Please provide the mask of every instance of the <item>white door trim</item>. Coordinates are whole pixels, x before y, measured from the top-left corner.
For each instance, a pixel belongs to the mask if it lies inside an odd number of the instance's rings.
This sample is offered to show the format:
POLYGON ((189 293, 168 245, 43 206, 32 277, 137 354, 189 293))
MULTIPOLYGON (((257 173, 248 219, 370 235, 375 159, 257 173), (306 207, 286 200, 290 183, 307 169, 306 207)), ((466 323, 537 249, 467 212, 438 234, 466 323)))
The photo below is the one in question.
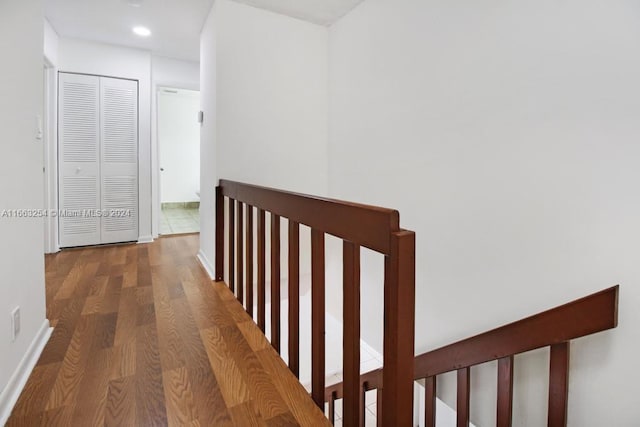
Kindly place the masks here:
POLYGON ((44 208, 47 213, 44 222, 45 253, 57 253, 60 249, 58 235, 58 222, 57 217, 53 215, 58 211, 58 179, 57 144, 57 78, 58 70, 45 56, 44 62, 45 72, 44 81, 45 81, 44 106, 43 110, 44 120, 44 208))
POLYGON ((161 180, 160 171, 160 159, 158 133, 159 100, 158 93, 161 89, 178 89, 200 91, 199 84, 178 83, 167 81, 156 81, 153 86, 152 93, 152 123, 151 127, 152 131, 151 140, 151 165, 152 171, 151 175, 152 197, 152 230, 153 238, 158 238, 160 234, 160 219, 161 209, 160 184, 161 180))

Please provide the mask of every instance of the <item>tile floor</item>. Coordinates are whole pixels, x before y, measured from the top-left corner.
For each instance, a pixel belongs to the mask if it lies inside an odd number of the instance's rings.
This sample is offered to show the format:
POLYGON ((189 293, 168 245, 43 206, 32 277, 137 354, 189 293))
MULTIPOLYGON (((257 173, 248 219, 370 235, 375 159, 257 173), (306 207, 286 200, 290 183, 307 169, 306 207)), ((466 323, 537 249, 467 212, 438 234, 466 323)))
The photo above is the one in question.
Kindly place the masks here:
POLYGON ((160 234, 164 235, 173 234, 178 234, 200 232, 199 215, 199 208, 173 207, 163 207, 161 211, 160 234))

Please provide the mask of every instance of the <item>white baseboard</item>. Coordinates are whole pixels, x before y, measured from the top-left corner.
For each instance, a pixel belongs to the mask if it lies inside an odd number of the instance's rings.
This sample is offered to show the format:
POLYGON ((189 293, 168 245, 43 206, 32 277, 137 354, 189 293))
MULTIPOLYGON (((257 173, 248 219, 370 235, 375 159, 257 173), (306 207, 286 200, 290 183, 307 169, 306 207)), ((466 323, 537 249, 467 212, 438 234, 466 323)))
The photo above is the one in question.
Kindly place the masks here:
POLYGON ((5 425, 20 395, 45 346, 49 339, 53 330, 50 326, 48 319, 45 319, 43 323, 17 368, 9 380, 5 388, 0 394, 0 425, 5 425))
POLYGON ((197 258, 211 279, 211 280, 215 281, 216 280, 215 275, 215 269, 214 269, 212 264, 202 250, 199 250, 198 255, 197 253, 197 258))
POLYGON ((57 243, 45 248, 45 254, 54 254, 60 252, 61 249, 60 248, 58 244, 57 243))
POLYGON ((145 236, 139 236, 138 242, 136 243, 141 244, 151 243, 154 241, 153 236, 149 235, 145 236))

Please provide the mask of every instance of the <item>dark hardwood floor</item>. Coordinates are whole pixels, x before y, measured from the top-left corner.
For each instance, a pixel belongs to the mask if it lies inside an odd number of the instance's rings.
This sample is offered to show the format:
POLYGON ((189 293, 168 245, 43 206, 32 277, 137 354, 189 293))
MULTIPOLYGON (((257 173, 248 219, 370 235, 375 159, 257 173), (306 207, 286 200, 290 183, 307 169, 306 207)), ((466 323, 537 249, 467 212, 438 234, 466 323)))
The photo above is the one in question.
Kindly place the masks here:
POLYGON ((196 260, 199 235, 162 238, 149 245, 124 245, 64 251, 46 258, 47 315, 55 329, 24 389, 8 422, 8 426, 252 426, 315 426, 330 425, 225 285, 212 282, 196 260))

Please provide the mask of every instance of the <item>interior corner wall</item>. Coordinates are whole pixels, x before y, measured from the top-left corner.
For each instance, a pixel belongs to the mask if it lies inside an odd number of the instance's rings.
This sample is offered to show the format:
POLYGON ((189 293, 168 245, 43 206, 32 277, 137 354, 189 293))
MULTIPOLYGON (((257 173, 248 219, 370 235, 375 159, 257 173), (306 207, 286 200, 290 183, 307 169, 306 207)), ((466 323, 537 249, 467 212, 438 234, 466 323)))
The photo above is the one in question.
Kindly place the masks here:
POLYGON ((51 25, 47 19, 44 19, 44 56, 53 66, 57 67, 58 61, 59 40, 59 36, 55 30, 51 25))
POLYGON ((214 190, 217 180, 221 178, 313 194, 326 194, 328 185, 327 168, 327 121, 328 117, 327 80, 327 28, 228 0, 217 0, 203 30, 201 46, 202 86, 201 96, 205 121, 202 128, 201 245, 208 258, 213 262, 214 216, 214 190))
POLYGON ((327 187, 327 28, 228 0, 220 0, 218 5, 217 70, 217 177, 267 186, 315 194, 326 194, 327 187))
MULTIPOLYGON (((456 1, 366 0, 329 29, 329 188, 331 196, 396 208, 400 210, 402 227, 417 231, 417 354, 620 283, 619 328, 572 342, 568 419, 571 426, 635 426, 640 418, 634 387, 640 380, 640 373, 632 369, 640 349, 637 329, 640 324, 640 269, 637 262, 640 237, 640 166, 640 55, 640 29, 637 2, 630 0, 584 0, 489 3, 465 0, 456 1)), ((548 351, 517 357, 514 426, 545 425, 548 351)), ((479 369, 472 380, 472 421, 484 426, 495 424, 495 377, 479 369)), ((371 322, 363 322, 363 338, 381 350, 380 330, 371 330, 371 322)), ((363 291, 363 306, 382 313, 363 291)), ((380 288, 381 281, 362 284, 380 288)))
POLYGON ((152 237, 152 204, 151 157, 151 55, 149 51, 75 39, 60 37, 59 42, 59 62, 58 67, 61 72, 72 72, 138 80, 139 86, 139 241, 150 241, 152 237))
POLYGON ((12 210, 37 210, 43 208, 43 142, 36 139, 36 117, 43 114, 43 35, 44 10, 43 1, 9 1, 0 3, 0 49, 3 65, 0 69, 0 139, 1 143, 0 168, 3 177, 0 181, 0 233, 3 243, 0 248, 0 424, 4 423, 5 410, 10 410, 11 396, 20 385, 16 376, 28 375, 28 371, 19 372, 20 368, 27 369, 24 364, 32 344, 43 327, 47 327, 45 307, 44 266, 44 225, 42 217, 12 217, 12 210), (21 307, 21 331, 14 342, 11 336, 10 313, 17 306, 21 307))

